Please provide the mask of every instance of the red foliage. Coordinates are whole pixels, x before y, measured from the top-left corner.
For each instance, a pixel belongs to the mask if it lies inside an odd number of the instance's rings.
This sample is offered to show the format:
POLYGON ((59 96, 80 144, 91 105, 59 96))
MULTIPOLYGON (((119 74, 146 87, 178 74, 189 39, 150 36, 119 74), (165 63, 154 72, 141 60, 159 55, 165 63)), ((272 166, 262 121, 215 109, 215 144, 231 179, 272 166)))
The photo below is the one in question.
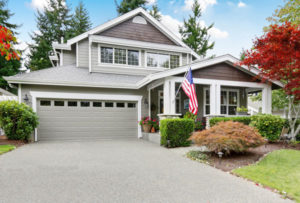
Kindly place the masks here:
POLYGON ((211 151, 216 153, 220 152, 224 152, 226 154, 230 154, 232 151, 237 153, 246 151, 249 148, 257 147, 264 144, 266 142, 264 139, 254 127, 251 127, 238 122, 227 121, 225 122, 220 122, 216 125, 207 130, 202 131, 193 133, 193 134, 189 139, 194 141, 197 145, 201 146, 205 146, 211 151))
POLYGON ((295 95, 296 99, 300 100, 300 31, 300 25, 293 25, 288 22, 281 25, 272 25, 269 31, 259 38, 254 41, 254 45, 253 49, 247 51, 245 55, 245 59, 238 65, 255 66, 261 71, 261 75, 264 80, 268 79, 275 80, 283 81, 285 84, 285 90, 287 94, 291 95, 295 95))
POLYGON ((15 38, 10 30, 0 25, 0 52, 1 56, 5 56, 6 60, 16 59, 18 60, 20 59, 19 55, 12 47, 12 43, 16 42, 16 38, 15 38))

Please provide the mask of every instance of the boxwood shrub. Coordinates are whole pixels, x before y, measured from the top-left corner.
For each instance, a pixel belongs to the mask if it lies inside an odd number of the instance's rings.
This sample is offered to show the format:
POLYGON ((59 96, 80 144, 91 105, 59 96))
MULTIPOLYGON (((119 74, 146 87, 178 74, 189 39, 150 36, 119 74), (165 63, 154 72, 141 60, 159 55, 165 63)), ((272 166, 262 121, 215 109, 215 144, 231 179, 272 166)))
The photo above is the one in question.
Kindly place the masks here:
POLYGON ((167 147, 174 147, 189 146, 192 142, 188 140, 194 130, 195 125, 194 120, 190 119, 181 119, 177 118, 179 119, 165 119, 160 121, 161 142, 161 145, 167 147))
POLYGON ((23 140, 28 141, 30 140, 30 136, 31 134, 37 126, 38 124, 38 118, 35 112, 33 112, 32 108, 23 103, 19 103, 16 101, 4 101, 0 102, 0 123, 1 127, 4 131, 6 136, 10 139, 15 140, 23 140))
POLYGON ((211 127, 222 121, 224 122, 229 121, 239 122, 245 124, 245 125, 249 125, 251 121, 251 117, 247 116, 241 116, 239 117, 215 117, 210 119, 209 122, 211 127))
POLYGON ((280 117, 281 116, 276 116, 269 114, 260 114, 256 115, 250 116, 251 120, 250 126, 256 127, 261 135, 266 138, 270 141, 275 141, 279 139, 282 129, 286 124, 286 120, 280 117))

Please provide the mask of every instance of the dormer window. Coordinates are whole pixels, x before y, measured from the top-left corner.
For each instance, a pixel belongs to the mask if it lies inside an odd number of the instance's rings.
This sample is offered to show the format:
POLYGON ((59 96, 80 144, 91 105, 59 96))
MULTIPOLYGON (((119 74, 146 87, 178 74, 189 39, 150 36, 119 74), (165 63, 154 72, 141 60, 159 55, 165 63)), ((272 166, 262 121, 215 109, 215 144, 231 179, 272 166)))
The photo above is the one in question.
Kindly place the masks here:
POLYGON ((154 53, 148 52, 147 55, 147 67, 151 67, 166 68, 176 68, 180 66, 180 56, 178 55, 172 55, 166 54, 154 53))
POLYGON ((134 66, 139 66, 139 59, 140 54, 138 50, 132 50, 119 48, 107 47, 101 47, 100 50, 101 55, 100 56, 100 61, 101 63, 120 64, 134 66))

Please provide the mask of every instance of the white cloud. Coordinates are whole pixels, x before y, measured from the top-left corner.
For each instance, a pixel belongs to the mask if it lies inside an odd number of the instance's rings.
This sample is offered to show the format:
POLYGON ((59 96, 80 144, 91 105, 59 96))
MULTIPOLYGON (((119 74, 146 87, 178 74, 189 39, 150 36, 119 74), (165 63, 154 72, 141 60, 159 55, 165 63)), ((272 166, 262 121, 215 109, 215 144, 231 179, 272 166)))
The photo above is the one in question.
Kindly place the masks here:
POLYGON ((179 37, 181 37, 179 31, 179 26, 182 26, 183 24, 184 23, 168 15, 162 15, 161 22, 164 26, 179 37))
MULTIPOLYGON (((200 4, 202 10, 205 11, 208 6, 212 5, 217 4, 217 0, 199 0, 199 4, 200 4)), ((191 10, 194 3, 194 0, 186 0, 184 1, 184 5, 183 9, 186 10, 191 10)))
MULTIPOLYGON (((183 22, 180 21, 168 15, 162 15, 161 23, 171 31, 179 37, 181 38, 181 36, 178 30, 179 30, 179 26, 183 26, 183 22)), ((228 37, 229 35, 230 34, 226 31, 223 31, 218 28, 214 27, 209 30, 209 34, 210 34, 212 38, 217 39, 223 39, 228 37)), ((205 22, 204 21, 200 21, 200 25, 202 26, 206 26, 205 22)))
POLYGON ((244 2, 240 1, 238 4, 238 6, 239 8, 244 7, 246 7, 246 4, 244 2))
POLYGON ((147 0, 147 5, 151 6, 156 3, 156 0, 147 0))
POLYGON ((32 0, 30 4, 31 7, 38 10, 43 10, 48 4, 48 0, 32 0))
POLYGON ((226 31, 223 31, 215 27, 212 27, 209 31, 208 33, 214 38, 217 39, 223 39, 228 37, 229 35, 230 34, 226 31))

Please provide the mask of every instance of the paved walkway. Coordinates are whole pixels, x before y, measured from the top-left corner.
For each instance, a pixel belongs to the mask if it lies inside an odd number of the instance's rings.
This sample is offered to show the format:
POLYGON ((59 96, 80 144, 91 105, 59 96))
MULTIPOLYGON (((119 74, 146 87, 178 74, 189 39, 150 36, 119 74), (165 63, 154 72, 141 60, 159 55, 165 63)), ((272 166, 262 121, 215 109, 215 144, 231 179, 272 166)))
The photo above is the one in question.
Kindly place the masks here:
POLYGON ((170 202, 181 202, 214 203, 218 202, 227 203, 242 202, 261 203, 291 202, 281 199, 277 194, 256 186, 252 183, 223 172, 206 165, 185 158, 178 154, 146 141, 133 139, 113 141, 112 140, 88 142, 42 142, 26 145, 6 154, 0 156, 0 202, 28 202, 32 203, 39 202, 47 203, 72 202, 170 202))

